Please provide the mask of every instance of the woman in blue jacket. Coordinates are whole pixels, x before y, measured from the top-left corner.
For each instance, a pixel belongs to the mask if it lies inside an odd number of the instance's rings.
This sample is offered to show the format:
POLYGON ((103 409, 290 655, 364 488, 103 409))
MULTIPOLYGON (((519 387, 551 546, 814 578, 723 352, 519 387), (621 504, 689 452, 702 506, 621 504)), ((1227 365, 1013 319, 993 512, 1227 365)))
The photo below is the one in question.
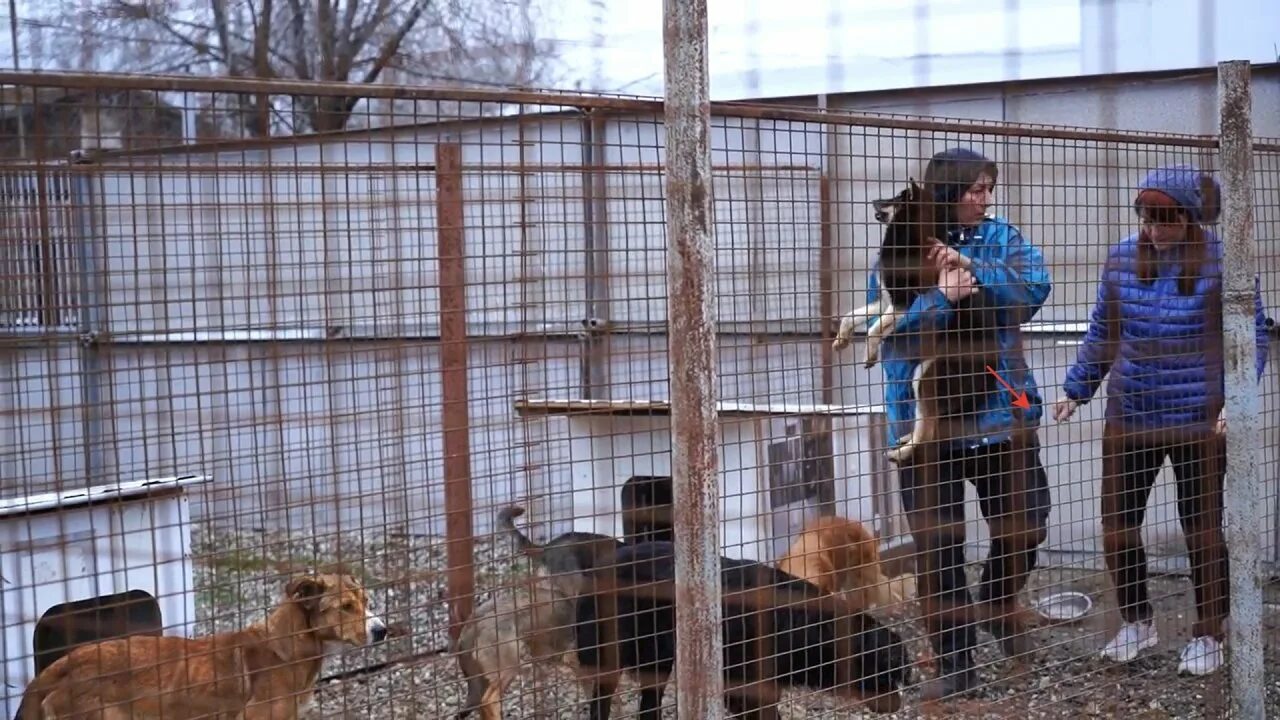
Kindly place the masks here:
MULTIPOLYGON (((1017 393, 1025 395, 1030 404, 1017 417, 1010 393, 1002 389, 986 398, 969 435, 936 448, 930 468, 905 464, 898 469, 902 500, 917 548, 917 594, 923 602, 925 624, 939 664, 939 675, 923 688, 926 699, 939 699, 972 689, 977 681, 971 659, 977 633, 970 622, 972 602, 964 569, 965 482, 974 484, 992 539, 979 590, 985 629, 999 639, 1007 656, 1026 653, 1024 615, 1014 603, 1036 561, 1038 546, 1044 541, 1051 499, 1035 432, 1042 416, 1042 399, 1021 351, 1020 326, 1034 316, 1050 294, 1051 281, 1041 252, 1005 219, 988 215, 997 174, 996 163, 970 149, 954 148, 935 154, 924 171, 924 190, 933 198, 949 229, 935 258, 942 270, 938 288, 918 297, 881 349, 890 444, 910 433, 914 418, 912 376, 920 362, 916 332, 929 325, 945 323, 956 302, 981 288, 998 308, 1000 357, 997 372, 1017 393), (1030 442, 1014 442, 1014 429, 1024 430, 1030 442)), ((880 292, 874 271, 866 300, 876 302, 880 292)))
MULTIPOLYGON (((1216 236, 1202 226, 1218 219, 1219 189, 1215 180, 1188 164, 1153 169, 1142 181, 1133 205, 1142 222, 1139 231, 1113 247, 1104 267, 1088 332, 1055 406, 1055 417, 1062 422, 1092 398, 1110 371, 1103 441, 1102 519, 1105 555, 1123 620, 1122 628, 1101 652, 1104 658, 1125 663, 1158 643, 1148 595, 1146 558, 1140 532, 1151 488, 1166 457, 1171 459, 1176 481, 1178 512, 1190 554, 1197 616, 1192 639, 1180 655, 1179 673, 1210 674, 1222 664, 1223 623, 1228 613, 1228 564, 1222 531, 1225 452, 1222 419, 1224 402, 1222 334, 1221 244, 1216 236)), ((1264 369, 1269 344, 1260 289, 1255 298, 1258 378, 1264 369)))

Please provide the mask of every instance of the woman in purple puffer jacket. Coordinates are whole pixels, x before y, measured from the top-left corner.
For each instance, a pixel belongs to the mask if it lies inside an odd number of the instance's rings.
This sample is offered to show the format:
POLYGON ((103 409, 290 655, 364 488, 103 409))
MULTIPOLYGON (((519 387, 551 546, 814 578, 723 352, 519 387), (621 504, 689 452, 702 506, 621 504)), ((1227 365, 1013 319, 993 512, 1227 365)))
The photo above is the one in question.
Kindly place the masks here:
MULTIPOLYGON (((1187 164, 1155 169, 1142 182, 1133 205, 1142 222, 1139 232, 1113 247, 1103 271, 1089 329, 1074 366, 1068 371, 1054 415, 1061 422, 1092 397, 1110 371, 1103 441, 1102 519, 1106 560, 1123 620, 1119 633, 1101 650, 1104 658, 1125 663, 1158 643, 1147 586, 1147 563, 1140 532, 1150 491, 1166 457, 1171 460, 1176 479, 1178 512, 1190 555, 1197 615, 1192 639, 1181 654, 1178 672, 1202 675, 1215 671, 1223 663, 1223 625, 1228 609, 1227 558, 1222 529, 1225 461, 1222 328, 1221 243, 1205 226, 1218 218, 1219 187, 1212 177, 1187 164)), ((1259 290, 1255 300, 1258 378, 1262 375, 1268 351, 1267 323, 1259 290)))

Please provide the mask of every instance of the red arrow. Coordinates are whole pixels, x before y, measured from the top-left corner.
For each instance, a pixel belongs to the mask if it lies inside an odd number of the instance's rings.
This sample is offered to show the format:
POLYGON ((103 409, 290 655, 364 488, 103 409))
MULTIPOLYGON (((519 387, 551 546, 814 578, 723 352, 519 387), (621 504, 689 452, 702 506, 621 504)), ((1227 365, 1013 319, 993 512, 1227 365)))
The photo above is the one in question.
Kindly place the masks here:
POLYGON ((986 366, 986 370, 994 376, 1014 397, 1011 405, 1025 410, 1030 408, 1030 402, 1025 392, 1020 393, 1016 391, 993 369, 989 366, 986 366))

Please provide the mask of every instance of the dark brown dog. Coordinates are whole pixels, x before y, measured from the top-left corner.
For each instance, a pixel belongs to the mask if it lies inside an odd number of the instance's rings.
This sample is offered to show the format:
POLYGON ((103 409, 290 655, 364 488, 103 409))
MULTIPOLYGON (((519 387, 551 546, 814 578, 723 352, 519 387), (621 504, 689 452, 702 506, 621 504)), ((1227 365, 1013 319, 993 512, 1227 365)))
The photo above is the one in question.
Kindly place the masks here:
MULTIPOLYGON (((876 712, 896 712, 902 705, 901 689, 910 682, 912 670, 901 636, 866 613, 860 613, 840 599, 803 580, 762 563, 721 557, 723 658, 726 706, 736 716, 778 720, 782 690, 789 687, 833 692, 838 698, 863 703, 876 712)), ((609 720, 612 700, 623 672, 633 676, 640 684, 639 720, 659 720, 662 697, 675 664, 676 627, 674 605, 675 556, 673 543, 650 542, 624 546, 616 552, 612 569, 603 564, 595 572, 600 593, 578 598, 576 629, 580 680, 591 695, 589 708, 591 720, 609 720)))
MULTIPOLYGON (((896 464, 909 460, 917 447, 928 442, 960 435, 962 418, 976 414, 987 397, 998 390, 997 379, 986 368, 999 366, 998 315, 982 288, 955 304, 955 311, 945 326, 922 329, 918 337, 920 362, 913 378, 917 415, 913 429, 887 457, 896 464)), ((892 198, 875 201, 876 219, 887 223, 880 252, 879 284, 883 291, 878 301, 856 309, 843 318, 834 346, 837 350, 847 345, 859 318, 876 317, 867 333, 867 367, 876 364, 881 343, 894 332, 897 322, 918 296, 937 287, 941 269, 929 256, 945 234, 937 221, 933 203, 927 201, 922 188, 912 178, 907 188, 892 198)))

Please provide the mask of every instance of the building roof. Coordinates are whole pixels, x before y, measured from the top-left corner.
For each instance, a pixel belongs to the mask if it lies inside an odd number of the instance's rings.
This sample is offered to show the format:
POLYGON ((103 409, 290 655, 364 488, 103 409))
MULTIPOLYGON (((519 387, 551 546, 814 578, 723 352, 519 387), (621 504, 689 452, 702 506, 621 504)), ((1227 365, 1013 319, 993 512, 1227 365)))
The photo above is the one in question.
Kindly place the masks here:
POLYGON ((0 517, 29 514, 42 511, 61 510, 113 501, 141 500, 180 493, 186 486, 208 482, 210 478, 206 476, 191 475, 186 476, 125 481, 119 483, 0 499, 0 517))

